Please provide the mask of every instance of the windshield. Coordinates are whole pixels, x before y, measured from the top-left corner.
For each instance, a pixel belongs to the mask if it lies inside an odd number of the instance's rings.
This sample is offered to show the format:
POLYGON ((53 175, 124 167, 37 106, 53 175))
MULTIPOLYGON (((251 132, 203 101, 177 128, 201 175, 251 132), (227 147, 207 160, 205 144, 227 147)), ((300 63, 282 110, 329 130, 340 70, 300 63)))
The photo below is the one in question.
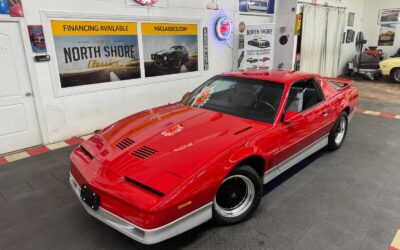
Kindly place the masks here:
POLYGON ((269 123, 273 123, 282 98, 284 88, 283 84, 261 80, 236 77, 218 76, 211 79, 196 89, 182 101, 183 104, 224 113, 245 118, 269 123))

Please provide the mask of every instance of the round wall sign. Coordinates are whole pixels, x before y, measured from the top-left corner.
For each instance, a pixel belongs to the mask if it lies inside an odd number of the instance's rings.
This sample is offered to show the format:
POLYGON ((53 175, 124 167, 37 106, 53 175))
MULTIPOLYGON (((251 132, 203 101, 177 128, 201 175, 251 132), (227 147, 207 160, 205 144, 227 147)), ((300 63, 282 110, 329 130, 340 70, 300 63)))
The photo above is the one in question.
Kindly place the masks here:
POLYGON ((233 28, 233 26, 232 22, 228 17, 224 16, 222 17, 221 17, 217 20, 215 28, 217 37, 221 40, 227 40, 231 36, 233 28))
POLYGON ((136 2, 142 5, 151 5, 155 4, 158 0, 135 0, 136 2))

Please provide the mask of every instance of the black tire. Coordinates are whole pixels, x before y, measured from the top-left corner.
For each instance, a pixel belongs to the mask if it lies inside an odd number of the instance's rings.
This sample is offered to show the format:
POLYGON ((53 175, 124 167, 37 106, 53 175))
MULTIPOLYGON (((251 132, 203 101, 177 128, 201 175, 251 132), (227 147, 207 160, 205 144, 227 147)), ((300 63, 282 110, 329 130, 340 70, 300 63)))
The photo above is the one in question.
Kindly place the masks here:
POLYGON ((335 150, 339 149, 342 145, 344 141, 347 134, 348 126, 348 116, 347 114, 344 110, 340 115, 329 134, 329 139, 327 148, 330 150, 335 150), (343 122, 344 124, 344 131, 343 128, 343 122))
POLYGON ((231 173, 227 176, 221 185, 214 198, 213 211, 213 221, 221 225, 229 225, 241 222, 249 218, 258 206, 263 193, 261 178, 254 169, 246 165, 244 165, 233 169, 231 173), (228 199, 227 196, 231 196, 228 199), (235 211, 239 211, 236 214, 235 211))
POLYGON ((177 57, 174 62, 173 67, 174 70, 179 70, 181 68, 182 64, 182 59, 179 57, 177 57))
POLYGON ((396 68, 392 70, 391 73, 391 77, 394 82, 399 83, 400 83, 400 68, 396 68))

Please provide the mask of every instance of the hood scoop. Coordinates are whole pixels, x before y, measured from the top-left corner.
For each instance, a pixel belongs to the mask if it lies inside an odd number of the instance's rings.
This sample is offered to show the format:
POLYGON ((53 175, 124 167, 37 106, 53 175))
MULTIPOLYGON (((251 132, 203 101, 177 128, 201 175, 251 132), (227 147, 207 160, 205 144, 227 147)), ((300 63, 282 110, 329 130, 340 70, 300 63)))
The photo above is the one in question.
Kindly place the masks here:
POLYGON ((157 153, 158 151, 145 146, 142 147, 138 149, 133 152, 132 151, 132 156, 133 155, 141 159, 145 159, 157 153))
POLYGON ((116 144, 116 148, 117 147, 121 150, 123 150, 129 147, 135 143, 134 141, 129 138, 125 138, 123 139, 116 144))

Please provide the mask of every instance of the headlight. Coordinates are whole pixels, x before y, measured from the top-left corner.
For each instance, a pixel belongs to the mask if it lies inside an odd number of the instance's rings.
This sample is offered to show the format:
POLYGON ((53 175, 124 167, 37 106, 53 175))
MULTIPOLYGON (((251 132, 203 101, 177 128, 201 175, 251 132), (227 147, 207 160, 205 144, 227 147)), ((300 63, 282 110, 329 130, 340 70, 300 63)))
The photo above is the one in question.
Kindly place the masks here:
POLYGON ((167 56, 164 56, 164 57, 165 62, 168 58, 167 56))

